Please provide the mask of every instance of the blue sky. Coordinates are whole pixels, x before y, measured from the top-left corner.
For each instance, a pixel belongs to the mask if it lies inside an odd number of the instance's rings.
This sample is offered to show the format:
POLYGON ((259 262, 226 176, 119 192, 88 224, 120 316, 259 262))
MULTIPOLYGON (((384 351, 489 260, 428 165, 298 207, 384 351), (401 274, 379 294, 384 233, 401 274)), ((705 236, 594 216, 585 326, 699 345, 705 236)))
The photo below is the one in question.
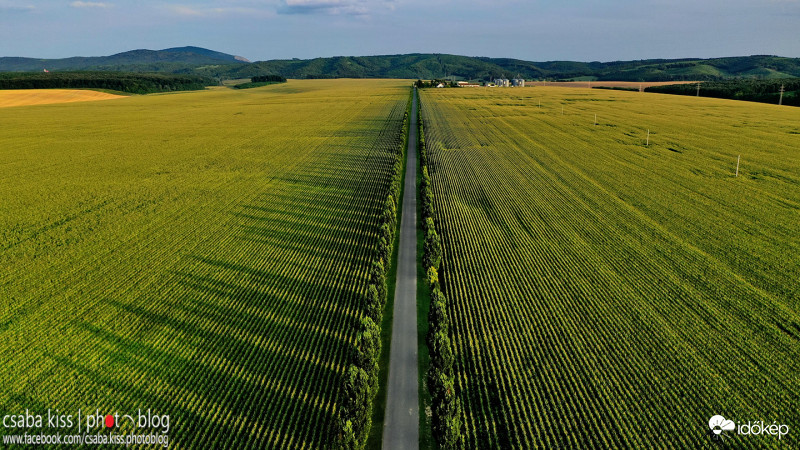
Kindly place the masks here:
POLYGON ((119 0, 0 0, 0 56, 23 56, 49 58, 106 55, 139 48, 158 49, 192 44, 257 60, 347 55, 366 55, 423 52, 449 53, 473 56, 511 57, 535 61, 554 60, 601 61, 658 58, 735 56, 767 53, 800 58, 800 0, 572 0, 507 0, 235 0, 213 1, 119 0))

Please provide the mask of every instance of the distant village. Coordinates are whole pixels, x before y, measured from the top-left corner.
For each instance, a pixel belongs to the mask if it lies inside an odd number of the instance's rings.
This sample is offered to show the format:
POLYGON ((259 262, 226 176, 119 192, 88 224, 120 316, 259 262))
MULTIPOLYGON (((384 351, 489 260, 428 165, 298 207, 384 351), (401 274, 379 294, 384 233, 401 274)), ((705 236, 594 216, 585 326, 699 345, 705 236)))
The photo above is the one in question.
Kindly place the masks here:
POLYGON ((506 78, 497 78, 492 81, 478 82, 442 80, 432 80, 428 81, 418 80, 415 82, 415 86, 423 88, 435 88, 458 87, 525 87, 525 79, 517 77, 519 78, 508 79, 506 78))

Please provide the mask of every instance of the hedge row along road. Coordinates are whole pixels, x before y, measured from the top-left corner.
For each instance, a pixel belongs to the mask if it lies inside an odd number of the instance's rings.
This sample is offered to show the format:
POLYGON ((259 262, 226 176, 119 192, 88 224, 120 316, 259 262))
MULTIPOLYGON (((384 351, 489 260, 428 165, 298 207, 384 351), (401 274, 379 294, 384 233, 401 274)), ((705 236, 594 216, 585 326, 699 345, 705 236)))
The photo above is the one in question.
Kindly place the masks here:
MULTIPOLYGON (((795 108, 724 100, 639 93, 537 87, 522 89, 431 89, 421 91, 421 105, 437 226, 444 252, 439 274, 446 299, 455 358, 456 393, 463 404, 463 434, 467 448, 719 448, 709 437, 709 418, 718 414, 736 422, 761 421, 798 427, 800 414, 800 131, 795 108)), ((785 436, 745 436, 726 432, 725 442, 735 447, 798 448, 800 433, 791 431, 785 436)))
POLYGON ((409 92, 408 82, 380 80, 307 80, 240 91, 220 90, 127 98, 122 100, 0 109, 0 335, 0 408, 5 414, 44 413, 49 408, 68 414, 97 409, 103 414, 135 414, 138 408, 170 416, 170 444, 178 448, 323 448, 332 446, 338 403, 367 288, 367 278, 378 238, 379 216, 385 203, 409 92))
POLYGON ((417 96, 413 94, 413 100, 406 160, 406 173, 404 185, 403 211, 399 231, 397 280, 395 292, 386 411, 383 436, 383 449, 415 449, 419 447, 419 416, 417 338, 417 247, 416 226, 417 120, 417 96))

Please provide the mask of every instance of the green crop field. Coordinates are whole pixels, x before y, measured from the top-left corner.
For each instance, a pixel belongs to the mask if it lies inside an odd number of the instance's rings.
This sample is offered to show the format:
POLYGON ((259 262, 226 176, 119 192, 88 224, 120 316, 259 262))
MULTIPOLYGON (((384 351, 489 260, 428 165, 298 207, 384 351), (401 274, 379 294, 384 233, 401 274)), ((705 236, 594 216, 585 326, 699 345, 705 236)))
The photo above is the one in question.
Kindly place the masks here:
POLYGON ((139 409, 170 416, 169 439, 175 448, 316 448, 330 446, 351 345, 354 341, 392 171, 409 90, 406 81, 319 81, 311 80, 238 91, 228 89, 126 98, 103 102, 0 108, 0 409, 6 414, 45 413, 48 408, 64 413, 133 414, 139 409))
POLYGON ((709 418, 718 414, 740 423, 760 421, 790 426, 788 436, 727 434, 723 441, 737 448, 797 448, 800 444, 800 236, 800 113, 794 108, 731 101, 640 93, 537 88, 519 89, 434 89, 421 91, 421 105, 434 199, 436 224, 444 252, 439 274, 447 305, 455 359, 455 389, 463 408, 462 434, 467 448, 717 448, 709 435, 709 418))

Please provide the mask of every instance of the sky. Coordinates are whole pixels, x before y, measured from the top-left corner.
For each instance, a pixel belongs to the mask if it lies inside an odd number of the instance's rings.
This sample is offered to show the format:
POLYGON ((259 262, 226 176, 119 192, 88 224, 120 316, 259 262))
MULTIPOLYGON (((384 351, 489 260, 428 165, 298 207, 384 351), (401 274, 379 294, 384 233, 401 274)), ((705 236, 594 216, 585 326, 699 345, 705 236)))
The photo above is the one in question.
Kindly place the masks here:
POLYGON ((75 56, 102 56, 140 48, 155 49, 192 45, 242 56, 252 60, 417 53, 447 53, 471 56, 508 57, 534 61, 566 60, 585 61, 605 61, 662 58, 741 56, 761 53, 800 58, 800 0, 458 0, 234 0, 212 1, 121 0, 0 0, 0 56, 55 58, 75 56))

